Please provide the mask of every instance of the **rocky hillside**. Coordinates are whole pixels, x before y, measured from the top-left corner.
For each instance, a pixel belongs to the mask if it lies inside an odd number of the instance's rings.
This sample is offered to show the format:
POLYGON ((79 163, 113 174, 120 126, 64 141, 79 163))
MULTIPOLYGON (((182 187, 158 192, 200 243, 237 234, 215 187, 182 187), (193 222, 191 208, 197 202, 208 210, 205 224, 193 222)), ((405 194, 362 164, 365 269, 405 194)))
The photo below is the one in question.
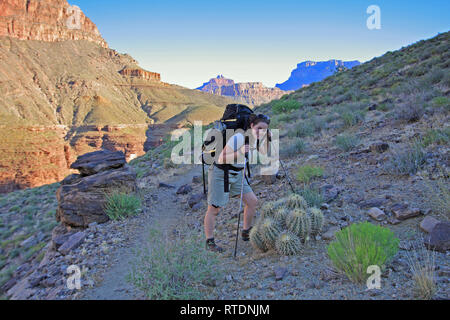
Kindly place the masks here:
POLYGON ((161 82, 160 74, 141 69, 134 59, 108 48, 94 24, 82 15, 80 30, 69 29, 63 22, 67 14, 67 1, 40 1, 2 1, 0 25, 0 151, 0 192, 6 192, 20 188, 32 187, 59 181, 70 173, 70 164, 77 155, 103 148, 124 151, 128 160, 143 154, 149 148, 160 143, 161 137, 178 127, 199 119, 207 122, 217 119, 221 114, 224 106, 233 100, 161 82))
POLYGON ((306 61, 301 63, 297 65, 297 68, 293 70, 289 79, 281 84, 277 84, 276 87, 282 90, 296 90, 308 85, 314 82, 320 81, 332 75, 341 68, 350 69, 355 66, 360 65, 360 61, 352 61, 332 60, 327 61, 316 62, 312 61, 306 61))
MULTIPOLYGON (((77 207, 89 227, 81 230, 56 225, 55 216, 67 215, 73 219, 72 211, 65 209, 64 200, 88 199, 92 190, 105 188, 103 176, 121 178, 123 169, 96 161, 88 166, 108 170, 95 174, 68 178, 65 183, 18 191, 0 197, 0 281, 5 298, 42 299, 168 299, 361 299, 374 300, 449 299, 450 202, 449 177, 450 154, 449 51, 449 32, 374 59, 351 70, 344 71, 257 109, 272 116, 272 128, 281 130, 281 157, 289 176, 282 170, 275 176, 265 177, 252 176, 251 185, 259 200, 258 220, 268 202, 283 200, 290 192, 289 180, 297 192, 303 196, 308 207, 314 206, 321 209, 324 219, 322 232, 302 242, 300 254, 282 257, 274 250, 263 252, 239 240, 238 258, 233 257, 239 199, 233 199, 217 218, 216 242, 227 250, 221 255, 209 255, 203 248, 203 220, 206 206, 201 183, 201 168, 189 166, 176 167, 168 161, 172 144, 163 144, 131 162, 129 170, 136 172, 136 184, 141 194, 142 208, 140 213, 124 220, 102 223, 90 222, 98 210, 89 211, 87 216, 77 207), (387 229, 399 240, 394 257, 382 268, 381 289, 368 290, 364 283, 355 283, 331 261, 328 249, 340 230, 363 222, 387 229), (67 267, 76 263, 82 270, 82 290, 69 290, 64 285, 67 267), (191 271, 180 276, 179 269, 191 271), (59 189, 59 203, 54 194, 59 189)), ((87 159, 82 157, 76 167, 85 171, 87 159)), ((92 209, 97 199, 85 207, 92 209)))
POLYGON ((269 102, 275 99, 278 99, 288 92, 275 88, 268 88, 259 82, 255 82, 235 83, 234 80, 225 78, 224 78, 223 74, 211 79, 196 90, 231 98, 239 102, 254 106, 269 102))

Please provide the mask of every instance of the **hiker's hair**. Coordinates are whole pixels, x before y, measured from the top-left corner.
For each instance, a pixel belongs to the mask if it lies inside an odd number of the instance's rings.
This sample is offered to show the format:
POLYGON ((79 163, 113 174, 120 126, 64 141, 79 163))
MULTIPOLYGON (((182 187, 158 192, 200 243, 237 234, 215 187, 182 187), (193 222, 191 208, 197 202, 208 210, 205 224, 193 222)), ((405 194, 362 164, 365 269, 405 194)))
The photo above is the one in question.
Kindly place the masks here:
POLYGON ((262 114, 251 114, 248 120, 249 126, 252 125, 256 126, 257 125, 262 122, 266 123, 266 124, 270 125, 270 118, 262 114))

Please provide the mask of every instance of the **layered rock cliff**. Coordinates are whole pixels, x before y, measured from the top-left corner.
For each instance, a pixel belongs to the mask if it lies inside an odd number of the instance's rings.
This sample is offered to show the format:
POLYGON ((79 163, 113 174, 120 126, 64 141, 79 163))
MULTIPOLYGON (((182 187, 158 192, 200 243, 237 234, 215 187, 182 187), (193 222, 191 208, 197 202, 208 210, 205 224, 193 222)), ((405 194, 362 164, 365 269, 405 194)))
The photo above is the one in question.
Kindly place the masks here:
POLYGON ((8 0, 0 2, 1 33, 5 36, 0 36, 0 192, 4 192, 56 182, 61 180, 70 173, 70 164, 78 155, 102 149, 123 151, 129 160, 141 155, 149 148, 159 144, 164 136, 180 125, 197 120, 203 120, 208 123, 220 117, 225 106, 233 100, 161 82, 160 74, 142 69, 133 58, 110 49, 100 36, 95 25, 83 16, 81 30, 73 30, 63 25, 68 4, 65 0, 17 1, 8 0))
POLYGON ((297 65, 297 68, 293 70, 289 79, 281 84, 277 84, 276 87, 283 90, 297 90, 314 82, 320 81, 332 75, 340 68, 345 68, 350 69, 355 66, 360 65, 360 61, 352 61, 332 60, 319 62, 309 61, 303 62, 297 65))
POLYGON ((258 82, 235 83, 233 80, 225 78, 221 74, 217 78, 213 78, 196 89, 213 94, 229 97, 237 101, 252 105, 258 105, 269 102, 275 99, 278 99, 288 92, 275 88, 271 88, 265 87, 262 83, 258 82))
POLYGON ((66 0, 2 0, 0 3, 0 36, 6 36, 23 40, 38 40, 52 42, 70 40, 87 40, 98 44, 103 47, 108 47, 107 43, 101 36, 99 31, 94 23, 88 18, 83 13, 77 6, 70 6, 66 0))

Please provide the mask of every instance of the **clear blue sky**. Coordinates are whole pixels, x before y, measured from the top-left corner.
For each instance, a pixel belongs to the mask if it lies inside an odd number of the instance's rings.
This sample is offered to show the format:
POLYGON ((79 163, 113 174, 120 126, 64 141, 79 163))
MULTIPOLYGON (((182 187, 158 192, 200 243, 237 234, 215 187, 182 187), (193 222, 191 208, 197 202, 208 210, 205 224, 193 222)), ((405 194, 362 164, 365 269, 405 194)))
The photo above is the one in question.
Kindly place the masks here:
POLYGON ((239 0, 208 1, 138 0, 68 0, 70 4, 78 5, 97 26, 112 49, 132 55, 144 69, 161 73, 163 81, 194 88, 220 74, 239 82, 260 81, 269 87, 285 81, 298 63, 307 60, 324 60, 335 59, 367 61, 390 50, 395 50, 422 39, 426 39, 450 30, 450 0, 409 1, 405 0, 316 0, 312 1, 292 0, 239 0), (369 30, 366 26, 366 21, 369 16, 366 12, 368 6, 375 4, 381 8, 381 30, 369 30))

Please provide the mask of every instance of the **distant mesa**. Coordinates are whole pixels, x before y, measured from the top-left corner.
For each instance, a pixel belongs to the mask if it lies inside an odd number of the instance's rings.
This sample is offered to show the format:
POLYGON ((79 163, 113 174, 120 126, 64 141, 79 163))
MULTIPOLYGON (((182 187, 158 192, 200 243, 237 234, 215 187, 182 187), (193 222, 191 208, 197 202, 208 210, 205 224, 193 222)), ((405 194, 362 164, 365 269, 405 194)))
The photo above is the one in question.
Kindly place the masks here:
POLYGON ((311 61, 306 61, 301 63, 297 65, 297 68, 293 70, 289 79, 285 82, 276 85, 276 87, 282 90, 297 90, 303 87, 307 86, 312 83, 320 81, 334 74, 335 72, 344 68, 350 69, 361 64, 359 61, 352 61, 332 60, 327 61, 323 61, 319 62, 311 61))
POLYGON ((161 76, 159 73, 151 72, 145 70, 140 68, 125 68, 118 72, 120 73, 120 74, 126 77, 142 79, 142 80, 155 81, 161 81, 161 76))
POLYGON ((287 92, 277 88, 270 88, 266 87, 260 82, 253 82, 235 83, 234 80, 225 78, 223 74, 211 79, 196 90, 198 90, 217 95, 229 97, 239 102, 257 106, 258 105, 269 102, 275 99, 277 99, 290 92, 287 92))
POLYGON ((70 6, 66 0, 2 0, 0 3, 0 36, 6 36, 23 40, 36 40, 49 42, 53 42, 71 40, 85 40, 93 42, 107 49, 108 45, 101 35, 96 25, 88 18, 81 11, 78 7, 70 6))

